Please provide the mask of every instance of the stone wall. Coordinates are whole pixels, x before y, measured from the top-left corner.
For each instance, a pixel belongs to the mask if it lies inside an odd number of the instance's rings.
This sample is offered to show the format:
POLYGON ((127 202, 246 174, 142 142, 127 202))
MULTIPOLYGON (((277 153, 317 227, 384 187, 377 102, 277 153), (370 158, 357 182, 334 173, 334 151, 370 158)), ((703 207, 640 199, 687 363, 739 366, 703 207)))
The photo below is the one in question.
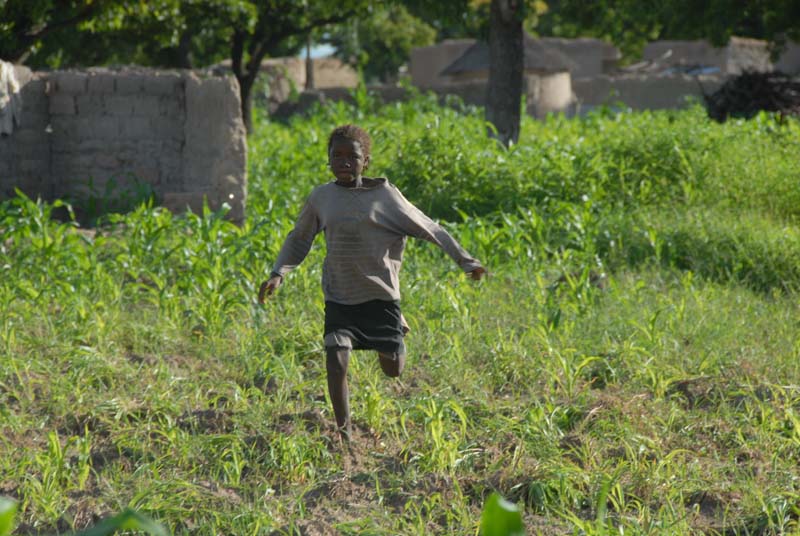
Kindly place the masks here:
POLYGON ((767 71, 772 69, 768 45, 765 41, 746 38, 732 37, 726 46, 718 48, 711 45, 708 41, 702 40, 687 41, 675 40, 667 40, 650 42, 645 47, 643 53, 643 60, 654 62, 665 67, 674 66, 700 66, 716 68, 722 75, 734 75, 739 74, 746 70, 767 71))
POLYGON ((796 42, 788 42, 785 49, 775 63, 775 69, 791 75, 800 75, 800 43, 796 42))
MULTIPOLYGON (((726 77, 708 75, 700 76, 679 75, 658 77, 653 75, 635 74, 613 76, 607 75, 575 79, 571 79, 566 73, 544 77, 526 76, 524 87, 528 114, 540 118, 550 113, 563 112, 570 116, 576 113, 586 113, 597 107, 622 105, 637 110, 646 110, 682 108, 694 99, 702 101, 703 92, 712 93, 722 85, 726 77)), ((448 95, 458 96, 466 105, 485 106, 487 84, 484 80, 436 85, 425 89, 438 95, 442 103, 446 102, 448 95)), ((314 93, 318 97, 309 101, 306 106, 295 109, 294 113, 301 113, 313 103, 318 102, 343 100, 353 102, 348 90, 331 88, 314 93)), ((404 89, 394 86, 372 86, 368 89, 385 103, 406 99, 404 89)))
POLYGON ((693 99, 702 101, 703 92, 712 93, 718 89, 724 81, 724 76, 691 76, 687 75, 659 76, 640 74, 630 74, 619 76, 599 76, 572 80, 572 88, 577 98, 578 110, 583 113, 599 106, 615 106, 620 103, 635 110, 681 108, 693 99))
MULTIPOLYGON (((527 112, 536 117, 542 117, 548 113, 561 112, 572 113, 574 106, 574 96, 570 90, 570 77, 568 72, 545 75, 529 75, 525 77, 523 91, 526 97, 527 112)), ((351 104, 355 102, 350 90, 343 88, 328 88, 319 90, 302 92, 297 102, 280 108, 272 117, 282 121, 292 115, 305 113, 314 105, 329 102, 344 101, 351 104)), ((485 106, 487 87, 486 79, 434 85, 425 90, 438 95, 440 104, 449 104, 452 96, 458 97, 465 105, 485 106)), ((385 104, 409 99, 407 92, 402 86, 388 85, 373 85, 368 88, 371 94, 385 104)))
MULTIPOLYGON (((643 74, 609 75, 575 79, 570 79, 567 72, 544 78, 529 76, 525 79, 526 113, 539 119, 550 113, 564 113, 568 116, 583 114, 602 106, 616 107, 622 106, 637 110, 650 110, 683 108, 693 101, 702 102, 703 92, 710 94, 717 90, 725 81, 726 77, 709 75, 696 76, 684 75, 659 76, 643 74)), ((298 101, 279 110, 272 118, 283 120, 296 113, 306 113, 314 104, 341 100, 354 103, 350 90, 343 88, 329 88, 310 92, 302 92, 298 101)), ((438 95, 442 104, 449 102, 447 96, 458 96, 466 105, 485 106, 487 85, 486 80, 435 85, 425 89, 438 95)), ((369 91, 383 102, 388 103, 407 99, 407 92, 400 86, 370 86, 369 91)))
POLYGON ((11 196, 16 186, 31 197, 80 199, 105 192, 111 180, 117 192, 131 191, 144 186, 151 188, 164 205, 173 210, 201 210, 204 197, 212 208, 218 208, 225 202, 231 206, 230 218, 243 220, 246 195, 246 134, 241 117, 238 85, 233 77, 199 77, 190 71, 174 71, 89 69, 80 71, 60 71, 33 73, 21 71, 23 111, 19 127, 9 136, 0 138, 0 197, 11 196))
MULTIPOLYGON (((527 76, 525 82, 527 113, 539 119, 550 113, 582 114, 600 106, 615 106, 620 103, 635 110, 682 108, 694 99, 702 102, 703 92, 714 93, 724 82, 725 78, 720 76, 697 76, 681 75, 657 77, 653 75, 602 75, 571 80, 567 73, 545 77, 527 76)), ((438 85, 428 88, 443 98, 447 95, 457 95, 467 104, 481 106, 485 105, 486 81, 469 82, 438 85)))
POLYGON ((10 136, 0 136, 0 199, 14 192, 15 185, 26 193, 35 195, 40 192, 43 198, 51 198, 53 187, 50 177, 50 143, 48 101, 46 94, 46 82, 36 77, 28 68, 18 67, 14 71, 21 86, 22 106, 20 122, 10 136))

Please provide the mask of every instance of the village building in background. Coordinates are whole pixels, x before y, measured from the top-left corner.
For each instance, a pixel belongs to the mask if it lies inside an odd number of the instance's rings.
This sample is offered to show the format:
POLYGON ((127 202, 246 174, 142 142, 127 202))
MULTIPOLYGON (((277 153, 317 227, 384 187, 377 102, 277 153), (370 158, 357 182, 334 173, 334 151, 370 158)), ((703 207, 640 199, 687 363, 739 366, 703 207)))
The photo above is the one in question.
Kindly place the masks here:
POLYGON ((800 73, 800 45, 791 42, 775 64, 770 59, 770 51, 765 41, 746 38, 732 37, 726 46, 718 48, 703 40, 689 40, 685 41, 667 40, 648 43, 645 47, 641 61, 598 76, 575 79, 573 85, 582 113, 600 106, 624 106, 635 110, 681 108, 692 102, 702 102, 721 87, 727 79, 745 72, 767 72, 777 68, 791 74, 800 73))
POLYGON ((616 70, 621 59, 621 54, 618 48, 604 41, 594 38, 576 38, 572 39, 549 37, 536 38, 543 47, 560 51, 572 60, 573 66, 571 73, 572 78, 582 78, 602 75, 616 70))
MULTIPOLYGON (((733 37, 725 47, 716 48, 706 41, 656 41, 646 45, 641 61, 620 67, 621 52, 609 43, 593 38, 534 38, 526 35, 526 70, 525 91, 528 114, 540 118, 549 113, 583 114, 598 107, 627 107, 635 110, 679 108, 698 101, 720 88, 727 78, 745 71, 767 71, 776 69, 792 75, 800 73, 800 45, 790 42, 777 61, 770 61, 770 51, 766 42, 754 39, 733 37)), ((484 105, 488 75, 488 51, 473 39, 448 39, 434 45, 412 49, 407 72, 412 85, 424 91, 431 91, 442 96, 455 95, 468 105, 484 105)), ((301 112, 315 103, 350 98, 348 89, 355 87, 358 81, 355 69, 334 58, 328 58, 325 76, 319 59, 314 59, 314 89, 303 92, 306 84, 304 60, 300 58, 278 58, 264 63, 269 82, 264 82, 269 108, 278 118, 301 112)), ((404 91, 395 85, 373 85, 370 90, 387 102, 404 98, 404 91)))
POLYGON ((747 71, 768 71, 773 68, 767 43, 761 40, 737 37, 732 37, 725 47, 714 47, 708 42, 703 40, 687 41, 666 40, 651 42, 645 45, 641 65, 644 69, 662 74, 676 74, 674 73, 735 75, 747 71))
POLYGON ((418 88, 425 89, 448 83, 450 79, 448 75, 441 74, 445 69, 460 57, 475 44, 476 39, 447 39, 437 44, 424 47, 418 47, 411 50, 408 69, 412 84, 418 88))
MULTIPOLYGON (((775 64, 771 60, 767 42, 753 39, 733 37, 725 47, 716 48, 706 41, 660 41, 649 43, 644 50, 642 61, 625 67, 619 66, 620 54, 616 47, 597 39, 526 38, 526 66, 531 55, 538 56, 551 72, 558 72, 564 63, 552 55, 555 50, 569 59, 569 85, 565 75, 526 78, 526 93, 529 113, 537 118, 552 112, 585 113, 600 106, 617 107, 622 106, 637 110, 685 107, 689 102, 700 101, 721 87, 727 78, 745 72, 764 72, 776 69, 792 75, 800 73, 800 45, 790 42, 775 64), (536 42, 536 51, 528 44, 536 42)), ((413 84, 421 88, 461 95, 469 103, 482 104, 481 95, 485 94, 485 86, 476 85, 486 74, 476 70, 469 75, 451 76, 474 41, 458 40, 412 50, 409 69, 413 84)))
MULTIPOLYGON (((556 48, 544 46, 541 42, 526 35, 524 39, 524 65, 523 76, 527 107, 527 112, 537 117, 543 117, 552 112, 565 112, 575 99, 571 87, 571 71, 577 69, 577 64, 556 48)), ((446 80, 443 85, 432 88, 441 92, 447 92, 448 86, 477 83, 484 94, 488 82, 490 62, 489 45, 484 42, 475 42, 439 74, 446 80)))

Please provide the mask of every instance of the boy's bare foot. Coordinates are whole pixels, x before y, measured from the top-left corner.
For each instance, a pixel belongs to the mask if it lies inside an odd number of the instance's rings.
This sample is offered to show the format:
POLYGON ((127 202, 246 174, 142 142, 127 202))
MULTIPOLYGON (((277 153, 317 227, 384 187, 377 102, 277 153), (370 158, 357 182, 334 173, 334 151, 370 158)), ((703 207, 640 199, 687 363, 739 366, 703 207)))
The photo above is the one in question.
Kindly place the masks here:
POLYGON ((352 435, 352 428, 350 425, 346 425, 337 429, 339 440, 341 445, 349 445, 352 435))
POLYGON ((351 434, 346 432, 343 430, 339 430, 337 446, 341 456, 343 472, 345 476, 350 476, 352 470, 353 460, 355 459, 355 455, 351 441, 351 434))
POLYGON ((487 271, 484 267, 479 267, 467 273, 472 280, 479 280, 489 275, 487 271))
POLYGON ((345 477, 349 477, 352 473, 352 462, 351 458, 352 458, 349 448, 341 451, 342 469, 345 477))

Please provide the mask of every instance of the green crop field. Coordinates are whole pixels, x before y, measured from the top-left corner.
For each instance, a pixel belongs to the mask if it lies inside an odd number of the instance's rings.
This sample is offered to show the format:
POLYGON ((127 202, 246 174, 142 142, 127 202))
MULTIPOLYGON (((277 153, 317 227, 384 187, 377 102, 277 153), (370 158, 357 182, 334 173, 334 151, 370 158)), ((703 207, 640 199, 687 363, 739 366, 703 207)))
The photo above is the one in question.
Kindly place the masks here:
POLYGON ((681 111, 618 113, 601 110, 579 119, 523 120, 520 142, 509 151, 487 139, 481 111, 457 106, 441 107, 428 97, 382 107, 360 92, 357 107, 336 104, 286 125, 259 119, 249 142, 248 219, 239 227, 215 213, 173 215, 146 202, 83 227, 51 214, 67 209, 20 196, 0 206, 0 495, 17 501, 16 534, 57 534, 87 527, 130 506, 179 535, 476 534, 483 506, 493 490, 520 506, 527 534, 788 534, 800 531, 800 122, 762 114, 751 121, 710 122, 700 106, 681 111), (355 352, 350 371, 355 436, 350 454, 338 450, 325 383, 321 278, 323 239, 264 307, 256 303, 257 290, 311 188, 332 178, 326 167, 326 137, 335 124, 359 123, 373 135, 372 174, 389 177, 419 207, 444 224, 492 273, 485 281, 471 283, 439 249, 411 240, 402 273, 403 306, 410 325, 408 369, 398 381, 384 378, 373 353, 355 352))

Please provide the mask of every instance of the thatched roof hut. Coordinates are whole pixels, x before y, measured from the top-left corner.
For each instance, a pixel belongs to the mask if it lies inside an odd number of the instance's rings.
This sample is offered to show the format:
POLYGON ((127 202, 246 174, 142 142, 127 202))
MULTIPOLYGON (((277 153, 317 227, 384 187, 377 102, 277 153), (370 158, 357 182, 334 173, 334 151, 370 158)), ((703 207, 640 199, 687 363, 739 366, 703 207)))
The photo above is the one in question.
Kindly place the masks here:
MULTIPOLYGON (((578 65, 564 53, 553 47, 549 47, 526 34, 524 38, 524 68, 523 75, 528 113, 536 117, 545 117, 548 113, 566 111, 574 100, 571 84, 571 72, 578 65)), ((454 86, 476 84, 484 84, 488 80, 490 61, 488 44, 484 42, 477 42, 440 73, 454 86)))

